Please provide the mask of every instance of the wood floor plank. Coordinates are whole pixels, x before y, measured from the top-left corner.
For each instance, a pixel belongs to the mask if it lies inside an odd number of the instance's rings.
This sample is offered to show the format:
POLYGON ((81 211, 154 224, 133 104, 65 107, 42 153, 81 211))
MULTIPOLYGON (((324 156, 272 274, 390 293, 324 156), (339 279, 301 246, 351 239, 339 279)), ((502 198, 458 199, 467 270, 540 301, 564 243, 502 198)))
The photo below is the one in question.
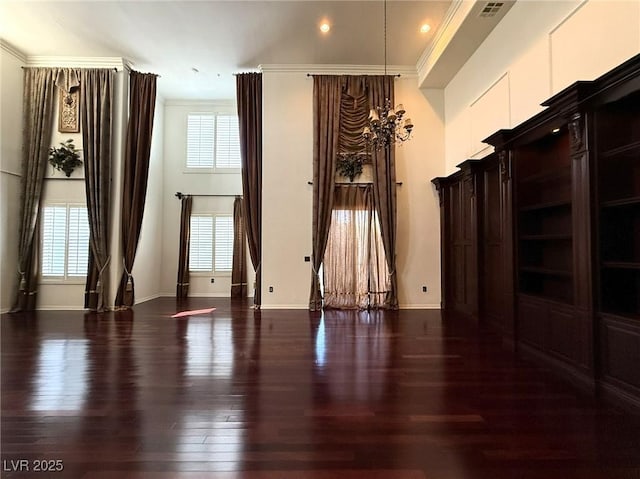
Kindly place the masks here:
POLYGON ((501 346, 501 339, 460 318, 443 319, 438 310, 356 312, 254 311, 247 302, 216 298, 195 298, 179 305, 172 298, 162 298, 137 305, 133 311, 92 314, 79 311, 51 311, 0 317, 1 416, 1 478, 140 479, 640 479, 640 419, 597 401, 501 346), (36 474, 33 468, 41 459, 63 462, 63 471, 36 474), (212 314, 174 319, 169 317, 180 310, 216 307, 212 314), (22 463, 31 470, 17 470, 22 463))

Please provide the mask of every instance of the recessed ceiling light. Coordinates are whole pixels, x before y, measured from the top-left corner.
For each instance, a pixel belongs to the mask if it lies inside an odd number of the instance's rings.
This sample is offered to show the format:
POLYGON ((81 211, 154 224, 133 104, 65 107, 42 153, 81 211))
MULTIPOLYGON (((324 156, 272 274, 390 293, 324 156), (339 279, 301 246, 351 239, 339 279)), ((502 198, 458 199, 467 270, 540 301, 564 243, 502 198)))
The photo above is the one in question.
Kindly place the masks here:
POLYGON ((430 25, 425 23, 421 26, 420 31, 421 33, 425 33, 429 32, 431 28, 430 25))
POLYGON ((329 23, 325 21, 326 22, 322 22, 320 26, 320 29, 322 33, 326 33, 329 32, 330 28, 330 27, 329 23))
POLYGON ((199 71, 196 67, 192 67, 191 70, 192 72, 196 74, 200 72, 199 71))
POLYGON ((552 134, 553 132, 554 134, 559 132, 560 130, 560 128, 555 128, 552 130, 552 134))

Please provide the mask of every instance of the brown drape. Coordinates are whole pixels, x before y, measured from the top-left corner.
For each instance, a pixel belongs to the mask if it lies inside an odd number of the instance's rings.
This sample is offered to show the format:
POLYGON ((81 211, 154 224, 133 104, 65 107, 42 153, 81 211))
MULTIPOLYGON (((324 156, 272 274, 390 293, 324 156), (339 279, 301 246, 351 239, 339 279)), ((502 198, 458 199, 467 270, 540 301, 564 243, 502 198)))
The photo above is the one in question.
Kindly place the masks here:
POLYGON ((80 94, 86 200, 90 235, 89 240, 90 250, 85 291, 84 307, 94 311, 104 311, 108 309, 107 301, 108 292, 109 234, 111 186, 111 141, 112 129, 113 69, 82 69, 80 73, 80 94))
MULTIPOLYGON (((380 151, 376 151, 372 153, 374 193, 374 198, 380 223, 382 236, 391 280, 391 287, 385 302, 386 307, 393 309, 398 309, 396 263, 396 226, 397 228, 395 153, 393 145, 380 151)), ((392 105, 394 104, 394 76, 371 76, 367 78, 369 83, 368 94, 371 107, 383 106, 385 99, 389 99, 392 105)))
POLYGON ((18 287, 12 311, 31 311, 35 310, 38 281, 38 236, 41 198, 44 184, 44 174, 46 170, 53 122, 55 82, 58 70, 51 68, 24 68, 24 85, 23 108, 24 122, 22 144, 22 162, 20 223, 18 249, 18 287))
POLYGON ((366 148, 365 142, 362 133, 364 127, 368 125, 369 104, 366 87, 367 85, 366 76, 348 76, 346 75, 341 77, 342 85, 342 95, 340 109, 340 120, 339 147, 340 153, 362 153, 366 148))
POLYGON ((365 309, 385 307, 385 302, 389 287, 389 274, 376 211, 374 206, 372 184, 336 185, 331 227, 323 262, 324 290, 324 308, 365 309))
POLYGON ((130 86, 129 119, 126 138, 123 174, 124 180, 122 206, 122 238, 124 270, 117 293, 115 304, 116 308, 128 308, 134 305, 135 298, 134 281, 131 273, 133 266, 142 224, 146 194, 153 126, 156 97, 156 86, 157 74, 144 74, 133 71, 130 74, 130 86))
POLYGON ((179 250, 176 297, 179 301, 188 297, 189 285, 190 278, 189 275, 189 258, 190 236, 190 222, 193 198, 188 195, 184 195, 181 200, 180 235, 179 250))
POLYGON ((318 311, 322 309, 322 297, 320 286, 319 270, 322 263, 329 233, 334 194, 336 158, 338 151, 340 127, 340 106, 342 94, 341 76, 315 75, 313 91, 314 148, 313 157, 313 201, 312 224, 312 276, 309 306, 309 311, 318 311))
POLYGON ((255 273, 254 307, 259 308, 261 303, 261 251, 262 233, 261 229, 262 213, 262 73, 244 73, 236 75, 237 104, 239 123, 241 158, 245 224, 250 254, 255 273))
POLYGON ((243 202, 242 197, 236 197, 234 202, 233 219, 234 234, 233 241, 233 245, 231 298, 245 298, 247 294, 246 271, 246 237, 244 225, 243 202))

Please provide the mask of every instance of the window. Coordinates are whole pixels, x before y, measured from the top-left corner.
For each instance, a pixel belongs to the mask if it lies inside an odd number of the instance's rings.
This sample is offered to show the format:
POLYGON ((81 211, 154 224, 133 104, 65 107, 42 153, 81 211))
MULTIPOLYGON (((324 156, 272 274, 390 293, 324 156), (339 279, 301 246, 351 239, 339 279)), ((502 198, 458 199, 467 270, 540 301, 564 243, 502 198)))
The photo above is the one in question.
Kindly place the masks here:
POLYGON ((193 113, 188 115, 187 124, 187 168, 226 169, 237 169, 241 168, 238 117, 234 115, 205 113, 193 113))
POLYGON ((211 272, 222 273, 231 272, 233 252, 233 216, 228 214, 211 214, 207 215, 192 215, 190 223, 190 237, 189 268, 190 272, 211 272))
POLYGON ((42 233, 42 254, 41 273, 43 277, 67 279, 85 277, 87 273, 89 248, 89 226, 86 206, 60 204, 45 206, 43 210, 42 233))

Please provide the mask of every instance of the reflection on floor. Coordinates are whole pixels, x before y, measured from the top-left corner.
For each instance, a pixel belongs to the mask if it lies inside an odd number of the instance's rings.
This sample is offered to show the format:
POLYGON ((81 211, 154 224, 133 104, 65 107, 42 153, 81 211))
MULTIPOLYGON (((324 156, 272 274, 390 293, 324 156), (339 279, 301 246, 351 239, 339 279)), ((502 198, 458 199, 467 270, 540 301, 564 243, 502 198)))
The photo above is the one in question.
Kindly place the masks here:
POLYGON ((497 337, 462 319, 442 319, 439 311, 359 312, 254 311, 247 302, 231 302, 227 299, 192 299, 178 306, 173 299, 163 298, 136 306, 133 311, 96 315, 80 312, 42 312, 1 317, 2 419, 2 477, 193 479, 209 478, 284 479, 465 479, 469 478, 576 479, 640 477, 640 420, 587 397, 504 349, 497 337), (213 312, 172 320, 176 311, 216 307, 213 312), (33 468, 44 466, 64 469, 38 476, 33 468))

